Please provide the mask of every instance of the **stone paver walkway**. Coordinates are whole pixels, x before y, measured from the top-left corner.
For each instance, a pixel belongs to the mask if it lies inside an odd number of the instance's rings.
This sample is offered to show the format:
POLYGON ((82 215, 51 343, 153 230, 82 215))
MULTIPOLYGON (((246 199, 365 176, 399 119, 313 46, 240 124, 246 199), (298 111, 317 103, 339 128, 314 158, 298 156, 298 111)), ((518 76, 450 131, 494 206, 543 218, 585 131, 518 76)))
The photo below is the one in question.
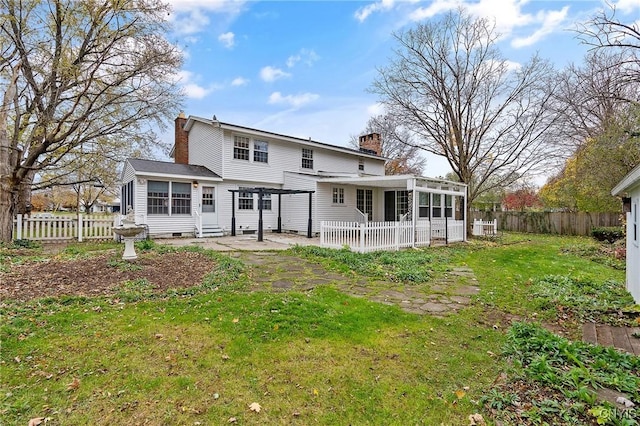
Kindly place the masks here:
POLYGON ((297 257, 278 252, 263 252, 231 252, 231 256, 239 258, 250 266, 250 276, 256 288, 267 288, 273 291, 309 291, 320 285, 331 284, 344 293, 357 297, 363 297, 375 302, 398 306, 406 312, 421 314, 428 314, 441 317, 456 312, 472 302, 472 297, 479 292, 476 279, 471 269, 464 267, 455 268, 429 286, 429 292, 425 292, 407 285, 381 280, 349 277, 339 273, 326 270, 322 265, 297 257))

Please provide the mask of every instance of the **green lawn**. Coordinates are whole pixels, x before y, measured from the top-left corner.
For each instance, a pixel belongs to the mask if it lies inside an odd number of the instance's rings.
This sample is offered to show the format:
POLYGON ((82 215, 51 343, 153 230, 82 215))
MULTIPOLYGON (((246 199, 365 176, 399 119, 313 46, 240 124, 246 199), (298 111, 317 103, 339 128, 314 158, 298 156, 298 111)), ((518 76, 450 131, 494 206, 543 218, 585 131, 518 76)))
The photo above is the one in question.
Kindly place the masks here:
MULTIPOLYGON (((242 424, 467 425, 470 414, 501 415, 494 406, 508 391, 494 387, 503 370, 525 375, 513 366, 527 364, 513 358, 513 332, 508 332, 510 320, 557 322, 557 296, 574 314, 564 326, 570 336, 589 307, 581 298, 567 298, 567 292, 545 290, 587 279, 594 286, 614 281, 605 293, 612 301, 589 315, 606 319, 611 305, 630 305, 629 296, 619 290, 624 280, 624 272, 572 248, 595 245, 587 239, 521 235, 510 235, 497 242, 474 241, 467 245, 364 255, 338 250, 296 247, 287 254, 320 261, 327 268, 352 277, 412 286, 428 295, 431 283, 454 267, 466 265, 475 271, 481 290, 474 303, 457 314, 442 318, 409 314, 397 308, 345 295, 329 284, 304 293, 253 291, 250 275, 240 269, 228 274, 231 259, 220 258, 219 268, 194 295, 176 292, 159 297, 80 298, 50 299, 25 303, 6 301, 1 304, 0 424, 27 424, 32 417, 49 417, 49 424, 81 425, 92 424, 208 425, 235 422, 242 424), (261 405, 259 413, 250 409, 252 402, 261 405)), ((37 250, 15 256, 5 248, 0 254, 0 271, 9 270, 14 263, 47 258, 37 250)), ((624 378, 627 385, 638 377, 638 366, 633 359, 624 378)), ((595 402, 574 415, 575 419, 597 419, 586 410, 599 406, 595 402)))

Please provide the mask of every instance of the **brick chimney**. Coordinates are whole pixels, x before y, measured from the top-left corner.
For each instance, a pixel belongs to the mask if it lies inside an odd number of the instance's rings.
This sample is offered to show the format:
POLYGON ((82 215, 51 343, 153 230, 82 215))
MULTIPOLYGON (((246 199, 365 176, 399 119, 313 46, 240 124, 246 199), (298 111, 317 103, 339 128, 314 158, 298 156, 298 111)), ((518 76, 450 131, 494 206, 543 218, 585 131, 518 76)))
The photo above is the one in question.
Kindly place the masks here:
POLYGON ((177 118, 175 120, 175 129, 174 162, 181 164, 189 164, 189 153, 188 132, 183 129, 187 121, 184 112, 181 111, 177 118))
POLYGON ((359 145, 360 151, 374 154, 381 155, 382 148, 382 144, 381 135, 378 133, 370 133, 370 134, 359 136, 359 145))

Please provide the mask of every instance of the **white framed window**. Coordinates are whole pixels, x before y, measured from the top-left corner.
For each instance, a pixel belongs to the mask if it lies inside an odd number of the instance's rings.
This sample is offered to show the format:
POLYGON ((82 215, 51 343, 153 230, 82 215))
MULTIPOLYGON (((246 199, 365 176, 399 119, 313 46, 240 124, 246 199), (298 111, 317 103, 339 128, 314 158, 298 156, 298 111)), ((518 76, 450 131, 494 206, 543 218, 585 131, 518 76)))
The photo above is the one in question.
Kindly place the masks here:
POLYGON ((302 168, 309 169, 313 169, 313 150, 311 149, 306 148, 302 148, 302 168))
POLYGON ((345 203, 344 192, 344 188, 342 187, 333 187, 332 190, 332 203, 335 204, 341 204, 341 205, 345 203))
POLYGON ((254 140, 254 149, 253 162, 268 163, 268 142, 260 140, 254 140))
POLYGON ((439 218, 443 217, 442 210, 442 195, 440 194, 433 194, 432 196, 433 212, 433 217, 435 218, 439 218))
POLYGON ((262 196, 262 210, 272 210, 272 198, 270 193, 263 193, 262 196))
POLYGON ((373 191, 369 189, 356 189, 356 205, 357 209, 363 213, 367 214, 368 219, 371 220, 373 212, 373 191))
POLYGON ((422 192, 418 192, 418 218, 429 218, 430 197, 430 193, 422 192))
POLYGON ((445 217, 452 218, 453 216, 453 196, 451 195, 445 195, 445 217))
POLYGON ((187 183, 164 181, 147 181, 147 214, 152 215, 191 215, 191 184, 187 183))
POLYGON ((162 214, 169 214, 169 182, 163 181, 147 181, 147 214, 151 215, 162 214))
POLYGON ((365 167, 364 166, 364 159, 362 158, 360 158, 358 162, 358 170, 360 171, 364 171, 365 167))
POLYGON ((241 136, 235 135, 234 138, 234 149, 233 151, 234 159, 244 160, 248 161, 250 157, 249 152, 250 142, 248 137, 241 136))
POLYGON ((185 183, 171 182, 171 202, 172 210, 171 208, 172 215, 181 215, 179 214, 187 215, 191 214, 191 183, 185 183))
POLYGON ((239 187, 238 195, 238 210, 253 210, 253 192, 243 191, 248 188, 239 187))

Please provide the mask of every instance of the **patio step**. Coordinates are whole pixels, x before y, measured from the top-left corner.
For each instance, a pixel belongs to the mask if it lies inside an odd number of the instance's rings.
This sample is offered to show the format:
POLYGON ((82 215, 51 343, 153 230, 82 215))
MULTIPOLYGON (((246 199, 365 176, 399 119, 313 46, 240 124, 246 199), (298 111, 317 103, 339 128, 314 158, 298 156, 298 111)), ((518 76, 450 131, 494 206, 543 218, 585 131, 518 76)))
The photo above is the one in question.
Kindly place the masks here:
MULTIPOLYGON (((202 237, 220 237, 224 236, 224 232, 222 228, 221 228, 217 225, 203 225, 202 232, 202 237)), ((196 237, 199 237, 197 230, 197 229, 195 231, 196 237)))

